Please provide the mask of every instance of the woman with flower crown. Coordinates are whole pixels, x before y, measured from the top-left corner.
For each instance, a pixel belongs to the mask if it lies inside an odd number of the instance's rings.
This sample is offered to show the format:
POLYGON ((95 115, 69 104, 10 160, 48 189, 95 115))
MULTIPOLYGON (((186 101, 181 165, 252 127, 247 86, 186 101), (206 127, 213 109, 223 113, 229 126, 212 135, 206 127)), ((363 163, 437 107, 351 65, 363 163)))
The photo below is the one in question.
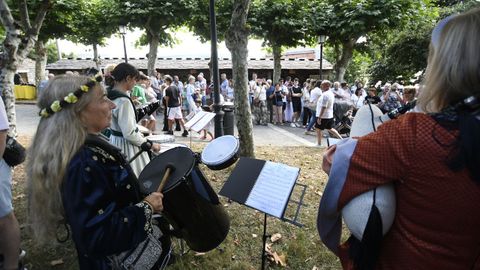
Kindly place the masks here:
MULTIPOLYGON (((155 230, 152 224, 152 214, 162 211, 162 193, 155 192, 145 197, 139 191, 138 180, 119 149, 111 145, 101 132, 110 125, 113 110, 117 106, 106 97, 106 92, 98 82, 82 76, 59 76, 54 78, 45 90, 38 103, 41 117, 38 128, 28 155, 27 168, 29 195, 29 217, 34 236, 39 244, 51 243, 55 239, 58 226, 66 222, 70 226, 73 240, 77 250, 80 269, 111 269, 116 254, 135 249, 155 230)), ((170 251, 168 242, 163 248, 162 259, 170 251)))

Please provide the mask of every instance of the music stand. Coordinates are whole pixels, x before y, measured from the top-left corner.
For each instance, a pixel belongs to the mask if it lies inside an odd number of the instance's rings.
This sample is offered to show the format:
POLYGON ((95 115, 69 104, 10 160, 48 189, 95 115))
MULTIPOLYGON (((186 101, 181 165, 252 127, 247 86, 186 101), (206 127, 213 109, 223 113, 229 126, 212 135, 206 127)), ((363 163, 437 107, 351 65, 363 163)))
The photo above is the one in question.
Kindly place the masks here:
POLYGON ((266 234, 267 224, 267 215, 270 215, 297 226, 302 227, 303 225, 298 222, 298 216, 300 209, 303 204, 303 200, 306 188, 306 185, 297 184, 303 188, 302 193, 298 201, 289 200, 296 184, 297 179, 299 175, 300 169, 283 164, 249 158, 241 157, 235 168, 220 191, 219 194, 239 203, 264 213, 263 239, 262 253, 261 257, 262 263, 261 269, 265 269, 265 262, 266 256, 265 251, 266 241, 269 236, 266 234), (289 201, 297 205, 296 211, 293 219, 289 219, 284 217, 289 201))
MULTIPOLYGON (((187 117, 192 117, 185 124, 185 129, 189 130, 191 132, 192 130, 196 132, 199 132, 205 128, 215 116, 215 113, 208 112, 204 111, 200 111, 198 112, 192 116, 191 116, 191 112, 187 117)), ((190 149, 192 145, 192 137, 190 133, 190 149)))

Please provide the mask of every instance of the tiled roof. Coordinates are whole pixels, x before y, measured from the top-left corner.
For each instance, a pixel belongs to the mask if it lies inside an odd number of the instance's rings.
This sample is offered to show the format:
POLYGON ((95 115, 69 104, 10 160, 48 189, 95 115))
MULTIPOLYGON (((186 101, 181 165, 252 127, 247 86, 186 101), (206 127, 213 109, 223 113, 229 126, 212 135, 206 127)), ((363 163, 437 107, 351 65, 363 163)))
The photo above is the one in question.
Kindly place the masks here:
MULTIPOLYGON (((208 69, 209 58, 158 58, 156 62, 156 69, 208 69)), ((56 62, 47 65, 47 70, 82 70, 91 67, 95 67, 94 60, 86 58, 88 59, 62 59, 56 62)), ((319 60, 315 59, 295 59, 282 59, 281 64, 283 69, 310 70, 319 68, 319 60)), ((258 59, 252 58, 248 60, 249 69, 273 69, 273 58, 262 58, 258 59)), ((147 58, 140 58, 138 59, 129 59, 128 62, 139 69, 147 69, 147 58)), ((110 64, 116 64, 123 62, 123 58, 106 58, 101 60, 100 67, 103 68, 110 64)), ((232 67, 231 59, 224 58, 219 60, 219 69, 231 69, 232 67)), ((324 59, 322 68, 325 70, 329 70, 333 69, 332 64, 324 59)))

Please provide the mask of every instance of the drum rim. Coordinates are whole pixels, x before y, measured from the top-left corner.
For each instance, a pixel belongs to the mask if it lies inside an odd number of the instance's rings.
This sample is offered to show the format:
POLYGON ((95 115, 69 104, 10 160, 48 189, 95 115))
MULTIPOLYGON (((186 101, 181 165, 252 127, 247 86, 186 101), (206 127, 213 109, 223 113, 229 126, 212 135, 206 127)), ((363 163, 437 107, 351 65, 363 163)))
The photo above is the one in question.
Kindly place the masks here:
MULTIPOLYGON (((171 180, 169 180, 162 191, 162 192, 166 193, 179 185, 183 182, 185 182, 186 177, 191 174, 193 170, 196 165, 195 158, 195 154, 190 148, 186 147, 184 147, 184 148, 189 150, 189 154, 191 154, 193 159, 193 163, 192 165, 186 174, 175 183, 166 189, 170 181, 171 180)), ((165 153, 169 151, 176 150, 174 149, 178 147, 174 147, 163 153, 165 153)))
POLYGON ((150 132, 150 130, 146 127, 142 125, 138 124, 137 123, 137 128, 138 128, 140 132, 144 133, 145 132, 150 132))
MULTIPOLYGON (((197 163, 195 159, 195 154, 190 148, 186 147, 176 147, 169 149, 161 154, 164 154, 170 151, 176 151, 176 148, 184 148, 181 151, 184 149, 187 149, 189 153, 192 157, 192 164, 182 177, 175 183, 170 186, 169 185, 170 180, 168 180, 165 186, 162 191, 163 192, 165 193, 171 190, 176 187, 181 183, 185 181, 186 176, 188 176, 192 171, 195 166, 197 166, 197 163)), ((142 173, 139 174, 138 180, 140 184, 140 188, 142 192, 146 192, 147 191, 143 184, 145 181, 144 177, 141 177, 142 173)), ((151 162, 154 160, 153 158, 151 162)), ((148 166, 150 163, 146 165, 148 166)))
POLYGON ((228 162, 228 161, 236 156, 239 149, 239 142, 237 138, 235 136, 231 135, 225 135, 215 139, 209 143, 207 145, 204 149, 201 154, 201 162, 208 166, 219 166, 224 163, 228 162), (220 139, 223 140, 228 140, 232 139, 232 137, 235 144, 235 146, 232 153, 229 153, 229 155, 217 161, 213 162, 210 160, 205 160, 204 155, 205 152, 208 151, 210 145, 214 145, 212 143, 216 142, 214 141, 216 140, 220 141, 220 139))
POLYGON ((173 135, 160 134, 157 134, 153 135, 145 136, 146 139, 152 142, 157 143, 163 144, 164 143, 175 143, 175 136, 173 135))
POLYGON ((171 142, 167 142, 165 143, 161 143, 160 155, 161 154, 162 154, 174 148, 179 147, 189 148, 190 149, 188 146, 188 145, 180 143, 171 142), (162 148, 166 147, 164 146, 169 146, 171 145, 175 145, 174 147, 170 147, 170 148, 162 152, 162 148))
POLYGON ((164 137, 171 138, 171 137, 175 138, 175 136, 174 135, 162 134, 153 134, 148 136, 147 136, 144 138, 151 139, 149 138, 160 137, 164 137))

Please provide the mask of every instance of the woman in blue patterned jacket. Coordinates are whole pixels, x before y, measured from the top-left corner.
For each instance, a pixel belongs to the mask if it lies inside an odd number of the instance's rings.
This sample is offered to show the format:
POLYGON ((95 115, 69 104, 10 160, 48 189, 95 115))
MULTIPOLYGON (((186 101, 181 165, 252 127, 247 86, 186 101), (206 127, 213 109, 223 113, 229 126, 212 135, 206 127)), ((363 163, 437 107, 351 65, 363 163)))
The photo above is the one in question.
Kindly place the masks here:
MULTIPOLYGON (((106 92, 96 80, 81 76, 59 76, 54 79, 45 90, 38 103, 41 119, 30 150, 28 164, 30 219, 35 238, 41 244, 55 238, 56 228, 62 221, 68 223, 72 232, 72 237, 77 250, 80 269, 111 269, 118 254, 135 248, 144 241, 153 230, 152 215, 163 210, 161 193, 155 192, 145 197, 139 192, 138 181, 119 149, 109 144, 108 139, 99 133, 109 125, 115 104, 106 97, 106 92)), ((163 257, 169 250, 169 245, 163 248, 163 257)))

